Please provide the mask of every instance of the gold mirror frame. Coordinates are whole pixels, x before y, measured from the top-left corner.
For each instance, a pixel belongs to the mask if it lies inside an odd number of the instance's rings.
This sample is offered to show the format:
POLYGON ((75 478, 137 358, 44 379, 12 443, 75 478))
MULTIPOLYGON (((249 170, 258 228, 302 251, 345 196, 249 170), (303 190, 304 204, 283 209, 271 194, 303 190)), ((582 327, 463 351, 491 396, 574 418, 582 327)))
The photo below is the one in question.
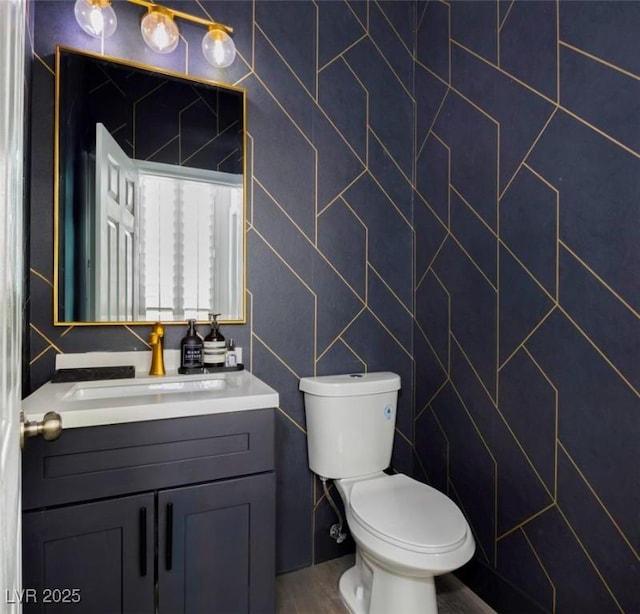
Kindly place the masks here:
MULTIPOLYGON (((241 318, 231 320, 220 320, 220 324, 246 324, 247 243, 246 238, 246 224, 248 191, 247 168, 247 89, 240 87, 189 75, 119 58, 58 45, 56 49, 55 64, 55 114, 54 137, 54 257, 53 292, 54 326, 151 325, 156 320, 82 321, 60 320, 60 297, 59 286, 61 282, 60 261, 61 237, 60 191, 61 153, 60 149, 61 61, 61 53, 71 53, 93 59, 115 64, 127 68, 136 69, 190 83, 199 84, 239 93, 242 99, 242 184, 242 215, 240 237, 242 242, 241 251, 242 255, 241 308, 241 318)), ((183 325, 186 320, 162 320, 162 324, 174 324, 183 325)), ((198 320, 200 324, 209 320, 198 320)))

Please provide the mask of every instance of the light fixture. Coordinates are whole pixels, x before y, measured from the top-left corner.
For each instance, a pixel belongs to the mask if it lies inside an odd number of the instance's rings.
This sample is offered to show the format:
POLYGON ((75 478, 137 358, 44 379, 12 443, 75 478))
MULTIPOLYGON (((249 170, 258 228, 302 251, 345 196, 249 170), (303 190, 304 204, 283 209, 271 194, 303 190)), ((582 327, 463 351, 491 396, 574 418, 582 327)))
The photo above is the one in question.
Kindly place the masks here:
POLYGON ((170 12, 160 7, 154 8, 150 7, 146 15, 141 22, 141 30, 142 36, 146 44, 153 50, 159 53, 170 53, 177 47, 179 40, 179 33, 178 28, 170 12))
POLYGON ((76 0, 74 7, 74 13, 77 22, 84 31, 90 35, 99 38, 106 38, 110 36, 115 32, 117 25, 117 16, 111 4, 111 0, 76 0))
MULTIPOLYGON (((168 8, 147 0, 127 0, 132 3, 147 8, 147 14, 141 19, 141 33, 145 42, 153 51, 164 54, 174 51, 179 43, 180 35, 175 19, 177 18, 208 27, 202 41, 202 51, 205 58, 213 67, 225 68, 231 65, 236 55, 236 48, 232 38, 233 28, 209 19, 200 18, 177 10, 168 8)), ((115 32, 117 25, 116 13, 111 5, 112 0, 76 0, 74 7, 75 18, 82 29, 92 36, 103 39, 109 37, 115 32)))
POLYGON ((236 50, 234 42, 225 29, 216 24, 209 27, 208 31, 204 36, 202 40, 202 51, 206 60, 215 67, 222 68, 226 68, 234 61, 236 54, 236 50))
MULTIPOLYGON (((145 0, 127 0, 130 2, 147 8, 148 12, 142 20, 141 25, 142 36, 148 46, 153 50, 160 53, 169 53, 175 49, 179 41, 180 35, 175 20, 177 18, 206 26, 208 30, 202 41, 202 51, 207 61, 214 66, 220 68, 226 68, 234 61, 236 54, 236 48, 231 36, 233 28, 214 21, 198 17, 145 0)), ((77 0, 85 2, 107 1, 109 0, 77 0)))

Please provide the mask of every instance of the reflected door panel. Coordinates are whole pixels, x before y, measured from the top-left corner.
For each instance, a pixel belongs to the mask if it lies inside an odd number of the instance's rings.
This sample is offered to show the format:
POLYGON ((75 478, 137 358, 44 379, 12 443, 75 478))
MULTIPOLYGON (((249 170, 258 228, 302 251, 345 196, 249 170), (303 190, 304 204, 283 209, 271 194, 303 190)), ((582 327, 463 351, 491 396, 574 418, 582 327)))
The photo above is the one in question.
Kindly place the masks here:
POLYGON ((136 215, 135 196, 137 189, 137 170, 133 163, 102 124, 98 123, 96 127, 96 196, 94 238, 95 244, 95 255, 88 265, 89 272, 93 267, 94 292, 88 310, 96 321, 136 321, 135 289, 133 283, 136 256, 133 249, 136 231, 136 215))

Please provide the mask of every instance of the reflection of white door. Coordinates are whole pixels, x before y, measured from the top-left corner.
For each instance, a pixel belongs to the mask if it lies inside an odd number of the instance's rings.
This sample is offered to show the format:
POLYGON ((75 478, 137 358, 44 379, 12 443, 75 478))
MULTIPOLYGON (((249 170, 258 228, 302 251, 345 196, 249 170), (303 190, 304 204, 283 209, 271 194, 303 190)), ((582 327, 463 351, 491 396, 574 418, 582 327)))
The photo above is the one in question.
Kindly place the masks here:
POLYGON ((135 166, 102 124, 98 123, 96 127, 96 186, 95 235, 94 278, 95 282, 94 301, 95 319, 101 321, 123 321, 136 319, 137 287, 134 274, 135 243, 135 218, 137 206, 137 174, 135 166))
POLYGON ((19 597, 21 585, 21 556, 19 416, 21 393, 21 361, 23 246, 22 197, 23 117, 25 2, 17 0, 13 2, 0 2, 0 70, 0 200, 0 335, 0 613, 20 612, 19 597))

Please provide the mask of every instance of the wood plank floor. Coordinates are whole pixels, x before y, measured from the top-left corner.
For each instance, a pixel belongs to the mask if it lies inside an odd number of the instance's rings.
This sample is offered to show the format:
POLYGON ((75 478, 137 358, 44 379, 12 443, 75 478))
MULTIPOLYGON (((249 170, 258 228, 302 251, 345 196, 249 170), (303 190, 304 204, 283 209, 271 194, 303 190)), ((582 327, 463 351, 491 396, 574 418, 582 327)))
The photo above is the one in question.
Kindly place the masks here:
MULTIPOLYGON (((276 583, 276 614, 350 614, 342 602, 338 590, 338 581, 341 574, 354 564, 354 555, 348 555, 324 563, 279 576, 276 583)), ((451 575, 437 577, 437 595, 439 614, 495 614, 494 610, 490 608, 469 589, 451 575)))

